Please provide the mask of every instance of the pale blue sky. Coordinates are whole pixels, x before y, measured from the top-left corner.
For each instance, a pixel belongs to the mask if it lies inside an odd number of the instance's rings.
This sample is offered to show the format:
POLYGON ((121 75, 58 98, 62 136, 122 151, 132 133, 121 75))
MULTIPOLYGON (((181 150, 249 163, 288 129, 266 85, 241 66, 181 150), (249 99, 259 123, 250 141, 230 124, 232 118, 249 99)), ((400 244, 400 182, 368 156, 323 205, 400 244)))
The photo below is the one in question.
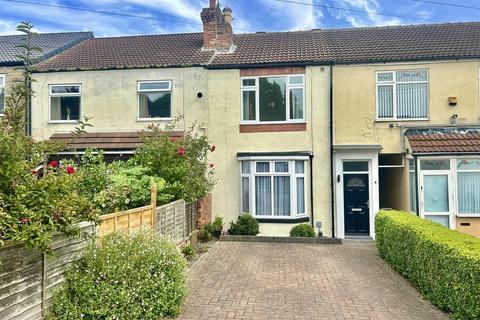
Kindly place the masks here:
MULTIPOLYGON (((234 29, 236 33, 245 33, 259 31, 271 31, 302 30, 316 28, 340 28, 347 27, 466 21, 480 21, 480 9, 455 7, 436 4, 430 2, 447 3, 480 8, 480 0, 413 0, 285 0, 237 0, 222 0, 220 5, 232 7, 234 17, 234 29), (354 10, 384 13, 392 16, 386 16, 356 12, 354 10), (353 11, 335 9, 331 7, 348 9, 353 11), (311 5, 305 5, 291 2, 300 2, 311 5)), ((87 0, 20 0, 27 2, 33 2, 60 5, 149 17, 150 20, 70 10, 62 8, 46 7, 23 3, 0 0, 0 34, 12 34, 18 21, 26 19, 31 21, 39 32, 81 31, 88 30, 93 31, 97 37, 141 34, 173 33, 201 31, 201 23, 199 15, 201 8, 208 5, 208 0, 87 0)))

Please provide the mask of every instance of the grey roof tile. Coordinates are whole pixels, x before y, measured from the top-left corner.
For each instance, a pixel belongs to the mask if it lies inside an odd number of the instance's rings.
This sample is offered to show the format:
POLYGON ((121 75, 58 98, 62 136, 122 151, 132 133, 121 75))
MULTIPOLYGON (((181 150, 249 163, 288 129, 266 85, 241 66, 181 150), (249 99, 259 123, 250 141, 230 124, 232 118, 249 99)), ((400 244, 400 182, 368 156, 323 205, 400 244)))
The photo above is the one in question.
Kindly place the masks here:
MULTIPOLYGON (((71 47, 76 44, 82 41, 93 37, 93 32, 67 32, 63 33, 44 33, 36 34, 32 39, 32 45, 42 48, 42 52, 33 52, 32 55, 35 60, 40 61, 71 47)), ((0 65, 16 65, 20 64, 16 56, 17 55, 22 53, 21 49, 17 48, 18 45, 24 42, 25 36, 23 35, 9 35, 5 36, 0 36, 0 65)))

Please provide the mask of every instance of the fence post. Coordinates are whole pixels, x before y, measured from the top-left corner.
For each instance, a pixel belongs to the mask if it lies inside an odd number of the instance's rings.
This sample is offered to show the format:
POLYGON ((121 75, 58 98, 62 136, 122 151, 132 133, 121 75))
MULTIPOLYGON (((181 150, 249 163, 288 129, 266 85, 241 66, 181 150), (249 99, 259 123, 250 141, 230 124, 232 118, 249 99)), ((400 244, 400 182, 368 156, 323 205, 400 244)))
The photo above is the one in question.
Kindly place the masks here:
POLYGON ((151 190, 151 198, 152 216, 152 231, 156 232, 156 214, 157 196, 157 184, 153 182, 152 181, 151 190))

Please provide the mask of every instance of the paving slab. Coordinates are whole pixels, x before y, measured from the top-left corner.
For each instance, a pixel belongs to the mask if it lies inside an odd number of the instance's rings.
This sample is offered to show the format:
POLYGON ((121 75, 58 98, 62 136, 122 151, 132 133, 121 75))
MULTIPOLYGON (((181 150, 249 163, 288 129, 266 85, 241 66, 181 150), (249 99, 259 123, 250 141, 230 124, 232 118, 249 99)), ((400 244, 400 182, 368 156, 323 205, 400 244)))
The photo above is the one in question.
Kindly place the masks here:
POLYGON ((352 242, 336 245, 287 243, 227 242, 218 242, 206 255, 190 268, 189 273, 190 292, 179 319, 264 319, 268 320, 299 319, 448 319, 448 316, 423 299, 419 293, 405 280, 391 269, 378 255, 374 244, 352 242))

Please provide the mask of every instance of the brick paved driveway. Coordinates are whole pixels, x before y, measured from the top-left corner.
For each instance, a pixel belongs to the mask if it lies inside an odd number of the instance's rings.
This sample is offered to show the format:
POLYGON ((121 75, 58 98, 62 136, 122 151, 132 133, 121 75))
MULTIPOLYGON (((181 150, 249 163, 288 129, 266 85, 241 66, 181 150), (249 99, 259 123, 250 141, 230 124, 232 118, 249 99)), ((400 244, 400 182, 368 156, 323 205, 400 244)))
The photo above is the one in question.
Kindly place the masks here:
POLYGON ((375 245, 364 244, 324 245, 261 243, 220 242, 188 272, 191 290, 179 319, 269 319, 273 320, 294 319, 446 319, 448 317, 430 305, 402 278, 393 272, 376 254, 375 245))

